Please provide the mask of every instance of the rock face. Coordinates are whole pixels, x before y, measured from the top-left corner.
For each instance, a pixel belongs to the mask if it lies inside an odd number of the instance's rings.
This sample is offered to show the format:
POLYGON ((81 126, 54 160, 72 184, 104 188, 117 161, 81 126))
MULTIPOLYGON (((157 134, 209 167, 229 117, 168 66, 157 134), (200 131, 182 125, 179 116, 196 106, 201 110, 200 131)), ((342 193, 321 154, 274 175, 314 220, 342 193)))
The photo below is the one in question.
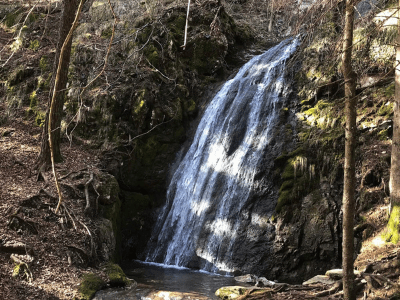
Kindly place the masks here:
POLYGON ((298 282, 299 278, 308 278, 340 264, 341 250, 341 218, 340 214, 341 200, 339 190, 332 187, 327 183, 323 183, 320 189, 316 190, 302 199, 301 207, 291 207, 291 211, 286 211, 283 215, 275 224, 275 239, 271 257, 274 261, 273 263, 275 267, 267 274, 265 274, 267 278, 276 278, 283 281, 298 282))
POLYGON ((174 174, 167 193, 167 203, 159 217, 147 249, 146 260, 222 273, 246 272, 258 274, 271 267, 270 261, 264 259, 266 253, 270 252, 272 247, 274 226, 268 222, 275 210, 276 196, 272 183, 273 161, 291 142, 285 143, 286 127, 280 126, 281 122, 287 121, 289 128, 292 114, 289 108, 295 104, 292 97, 292 88, 285 69, 285 61, 289 59, 298 46, 298 39, 288 39, 259 56, 255 57, 239 70, 236 76, 225 84, 210 103, 201 120, 191 146, 174 174))
MULTIPOLYGON (((109 220, 101 228, 113 228, 116 250, 121 242, 124 258, 141 258, 155 221, 165 200, 170 168, 186 137, 192 121, 198 114, 202 92, 210 81, 220 80, 229 73, 225 61, 231 61, 235 50, 242 43, 250 40, 251 36, 246 28, 237 26, 216 1, 197 2, 191 9, 190 29, 186 49, 181 48, 185 21, 186 7, 174 3, 160 11, 155 7, 146 7, 147 13, 139 14, 144 8, 134 7, 135 3, 131 1, 117 1, 114 8, 120 20, 115 32, 115 41, 108 64, 107 82, 98 81, 85 98, 86 109, 82 113, 82 121, 77 123, 76 132, 85 137, 90 136, 96 145, 103 149, 103 168, 117 179, 120 190, 119 197, 114 199, 113 184, 105 186, 104 196, 100 200, 105 218, 109 220)), ((243 221, 236 231, 239 236, 245 237, 246 245, 239 243, 229 246, 236 254, 232 260, 234 272, 251 273, 271 279, 300 281, 304 277, 310 277, 326 266, 335 267, 340 251, 338 244, 338 200, 330 194, 338 189, 309 193, 317 187, 311 178, 312 172, 303 172, 296 156, 291 157, 281 165, 273 159, 294 148, 296 100, 291 95, 286 102, 280 105, 268 152, 254 174, 255 183, 251 198, 241 212, 243 221), (298 199, 305 198, 301 205, 294 205, 289 211, 281 210, 279 217, 275 212, 277 197, 279 208, 298 199), (285 163, 292 166, 287 173, 285 163), (284 182, 279 190, 281 176, 284 182)), ((75 37, 72 61, 72 87, 68 95, 66 110, 79 104, 77 87, 87 84, 95 76, 90 69, 104 59, 95 48, 80 46, 84 41, 101 37, 105 48, 112 31, 113 18, 107 7, 107 0, 88 2, 85 15, 75 37), (96 26, 101 21, 102 26, 96 26)), ((227 152, 234 153, 246 130, 239 129, 232 134, 227 152)), ((199 256, 196 252, 189 260, 189 267, 203 268, 207 262, 205 251, 199 256)), ((110 230, 104 230, 103 257, 108 257, 113 246, 110 236, 110 230)), ((199 244, 205 244, 210 234, 201 235, 199 244)), ((218 185, 228 178, 220 176, 218 185)), ((220 191, 214 197, 222 197, 224 192, 220 191)), ((247 112, 244 106, 243 119, 247 112)))

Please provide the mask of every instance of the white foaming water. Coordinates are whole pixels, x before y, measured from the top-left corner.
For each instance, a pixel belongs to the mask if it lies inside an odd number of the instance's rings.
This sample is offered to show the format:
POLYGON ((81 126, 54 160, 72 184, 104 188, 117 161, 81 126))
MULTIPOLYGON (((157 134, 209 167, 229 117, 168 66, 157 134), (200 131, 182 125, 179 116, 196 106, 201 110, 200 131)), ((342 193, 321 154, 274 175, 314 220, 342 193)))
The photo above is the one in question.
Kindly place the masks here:
POLYGON ((235 244, 240 243, 237 233, 241 226, 243 220, 250 218, 250 213, 245 211, 243 207, 250 196, 257 171, 272 137, 270 131, 282 108, 279 104, 288 92, 285 77, 285 62, 295 51, 300 41, 289 39, 272 48, 262 55, 255 57, 239 70, 235 78, 227 82, 211 102, 206 110, 198 127, 192 144, 173 176, 167 194, 167 202, 159 217, 149 244, 146 260, 148 262, 154 261, 169 265, 185 267, 196 267, 209 272, 233 272, 237 266, 231 261, 235 253, 235 244))

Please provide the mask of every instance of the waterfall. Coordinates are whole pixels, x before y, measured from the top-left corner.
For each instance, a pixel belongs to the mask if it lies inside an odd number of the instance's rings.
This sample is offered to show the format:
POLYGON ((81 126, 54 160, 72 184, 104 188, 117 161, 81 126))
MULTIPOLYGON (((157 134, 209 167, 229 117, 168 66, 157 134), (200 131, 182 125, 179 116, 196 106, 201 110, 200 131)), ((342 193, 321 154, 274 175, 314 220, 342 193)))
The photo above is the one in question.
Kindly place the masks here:
POLYGON ((167 201, 156 223, 152 237, 147 247, 146 261, 178 266, 193 267, 212 272, 228 273, 245 269, 244 264, 250 260, 255 264, 263 259, 263 254, 250 254, 264 251, 262 247, 271 242, 273 227, 267 221, 272 214, 276 203, 276 191, 268 184, 261 184, 270 173, 263 170, 270 168, 271 162, 267 163, 270 149, 280 143, 273 132, 285 103, 291 90, 285 76, 285 63, 298 47, 299 39, 287 39, 261 55, 255 57, 242 67, 234 78, 226 83, 210 103, 200 122, 191 146, 174 174, 167 192, 167 201))

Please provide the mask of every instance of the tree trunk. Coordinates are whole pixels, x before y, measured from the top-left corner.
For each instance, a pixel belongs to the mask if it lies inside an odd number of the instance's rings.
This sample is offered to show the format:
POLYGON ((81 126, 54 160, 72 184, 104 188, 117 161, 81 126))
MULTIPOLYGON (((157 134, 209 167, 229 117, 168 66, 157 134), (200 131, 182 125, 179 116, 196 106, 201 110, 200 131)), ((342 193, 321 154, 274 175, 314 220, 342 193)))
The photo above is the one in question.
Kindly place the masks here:
POLYGON ((344 33, 343 53, 342 58, 342 70, 345 81, 345 97, 346 101, 345 110, 346 119, 345 140, 345 155, 344 178, 343 203, 343 240, 342 244, 343 250, 342 256, 343 272, 343 283, 344 299, 349 300, 355 300, 354 279, 354 263, 353 259, 354 251, 354 234, 353 230, 354 224, 355 198, 355 157, 356 135, 356 105, 357 101, 356 94, 356 75, 352 68, 351 62, 353 34, 354 14, 354 5, 355 0, 346 0, 345 26, 344 33))
MULTIPOLYGON (((55 100, 54 113, 51 124, 51 128, 55 128, 52 135, 53 153, 55 162, 59 162, 62 161, 62 157, 60 148, 61 134, 61 124, 66 86, 68 78, 68 71, 70 59, 72 40, 72 38, 67 45, 64 56, 61 62, 61 71, 59 75, 59 80, 56 87, 51 89, 56 91, 55 100)), ((59 61, 61 48, 69 32, 75 17, 79 2, 78 0, 64 0, 64 7, 62 16, 58 42, 55 60, 53 68, 53 78, 55 78, 59 61)), ((49 103, 42 135, 41 150, 37 162, 36 167, 40 168, 44 165, 48 167, 51 163, 50 148, 48 138, 48 125, 50 102, 49 103)), ((52 97, 50 94, 50 101, 52 97)))
POLYGON ((271 1, 270 12, 270 16, 268 28, 268 32, 272 32, 273 27, 274 11, 273 12, 274 8, 273 1, 271 1))
MULTIPOLYGON (((392 147, 391 156, 390 185, 390 194, 391 208, 386 237, 387 241, 391 241, 396 244, 399 240, 400 205, 400 109, 400 44, 400 19, 398 19, 398 29, 396 50, 395 73, 395 95, 394 106, 393 129, 392 147)), ((400 0, 399 1, 400 6, 400 0)))

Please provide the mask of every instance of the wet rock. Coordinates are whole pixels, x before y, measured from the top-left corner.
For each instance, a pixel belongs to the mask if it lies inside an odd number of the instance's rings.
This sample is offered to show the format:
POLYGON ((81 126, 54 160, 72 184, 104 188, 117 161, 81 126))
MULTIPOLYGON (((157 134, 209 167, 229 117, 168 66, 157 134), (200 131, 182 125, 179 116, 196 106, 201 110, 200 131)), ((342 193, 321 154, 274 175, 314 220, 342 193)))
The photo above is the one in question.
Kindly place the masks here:
POLYGON ((239 276, 235 277, 235 280, 240 282, 249 283, 254 283, 255 285, 256 281, 257 283, 258 277, 252 274, 245 274, 247 275, 239 276))
POLYGON ((273 281, 271 281, 267 279, 264 277, 260 277, 257 279, 256 286, 259 287, 274 286, 276 283, 273 281))

